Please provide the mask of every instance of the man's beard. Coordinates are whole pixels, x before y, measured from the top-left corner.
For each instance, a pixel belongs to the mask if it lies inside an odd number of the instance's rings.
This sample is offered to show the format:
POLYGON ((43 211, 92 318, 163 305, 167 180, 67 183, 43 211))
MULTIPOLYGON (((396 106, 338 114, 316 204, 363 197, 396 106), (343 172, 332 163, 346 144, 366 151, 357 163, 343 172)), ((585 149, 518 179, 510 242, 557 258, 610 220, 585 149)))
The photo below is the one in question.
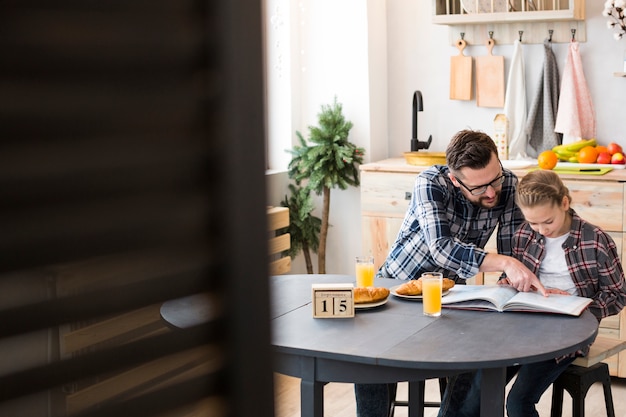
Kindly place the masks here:
POLYGON ((490 199, 484 197, 480 197, 478 202, 480 206, 480 207, 490 209, 495 207, 498 203, 500 199, 501 193, 501 191, 496 191, 496 193, 492 203, 487 204, 487 200, 489 200, 490 199))

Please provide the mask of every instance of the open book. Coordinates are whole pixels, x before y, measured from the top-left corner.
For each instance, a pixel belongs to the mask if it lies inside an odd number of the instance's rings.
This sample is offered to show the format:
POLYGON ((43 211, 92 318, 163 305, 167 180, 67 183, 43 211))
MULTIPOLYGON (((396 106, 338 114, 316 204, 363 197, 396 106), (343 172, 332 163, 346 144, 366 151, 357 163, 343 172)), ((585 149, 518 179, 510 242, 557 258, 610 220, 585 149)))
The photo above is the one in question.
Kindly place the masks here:
POLYGON ((447 295, 442 298, 442 307, 468 309, 491 310, 502 312, 511 311, 544 312, 579 316, 593 299, 570 295, 549 294, 548 298, 537 292, 518 292, 515 288, 505 285, 458 285, 453 287, 447 295))

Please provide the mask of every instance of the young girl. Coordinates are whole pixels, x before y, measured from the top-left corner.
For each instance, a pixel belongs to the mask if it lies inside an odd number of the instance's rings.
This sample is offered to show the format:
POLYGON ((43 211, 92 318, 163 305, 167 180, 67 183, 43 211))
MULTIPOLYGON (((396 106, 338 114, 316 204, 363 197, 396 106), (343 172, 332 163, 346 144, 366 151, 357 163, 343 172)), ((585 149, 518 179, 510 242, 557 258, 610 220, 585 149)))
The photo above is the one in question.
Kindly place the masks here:
MULTIPOLYGON (((526 220, 513 237, 513 255, 535 273, 549 293, 572 294, 594 299, 588 308, 598 321, 607 316, 618 314, 626 304, 626 285, 621 262, 613 239, 602 230, 580 218, 570 206, 571 200, 568 190, 554 171, 538 170, 529 173, 521 179, 516 192, 516 200, 526 220)), ((529 416, 538 416, 535 405, 546 390, 575 358, 588 352, 588 348, 583 352, 576 352, 565 357, 538 363, 523 365, 518 369, 517 378, 508 394, 506 406, 508 417, 529 416)))

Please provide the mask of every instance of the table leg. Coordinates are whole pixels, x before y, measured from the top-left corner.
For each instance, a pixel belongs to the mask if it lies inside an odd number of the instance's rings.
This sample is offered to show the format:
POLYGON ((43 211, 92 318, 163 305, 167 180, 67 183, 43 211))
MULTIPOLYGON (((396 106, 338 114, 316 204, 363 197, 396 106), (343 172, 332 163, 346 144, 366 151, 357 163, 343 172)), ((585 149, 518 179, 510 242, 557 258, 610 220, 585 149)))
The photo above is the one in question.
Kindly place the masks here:
POLYGON ((424 417, 425 388, 425 381, 417 381, 413 382, 408 382, 408 417, 424 417))
POLYGON ((324 413, 324 403, 323 399, 324 383, 313 381, 309 381, 302 379, 301 382, 301 417, 323 417, 324 413))
POLYGON ((481 392, 481 416, 486 417, 504 417, 504 405, 506 378, 506 368, 482 369, 481 392))

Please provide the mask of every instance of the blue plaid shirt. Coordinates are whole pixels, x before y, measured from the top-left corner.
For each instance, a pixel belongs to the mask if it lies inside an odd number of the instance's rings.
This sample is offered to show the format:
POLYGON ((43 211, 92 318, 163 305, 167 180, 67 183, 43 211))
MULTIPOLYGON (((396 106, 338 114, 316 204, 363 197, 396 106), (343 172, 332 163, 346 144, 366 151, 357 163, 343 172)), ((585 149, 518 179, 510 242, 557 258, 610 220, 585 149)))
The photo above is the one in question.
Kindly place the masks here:
POLYGON ((512 255, 512 236, 523 221, 523 215, 514 202, 517 178, 511 171, 503 169, 505 180, 502 186, 499 203, 492 209, 481 208, 468 201, 459 188, 454 186, 448 176, 449 170, 447 166, 435 165, 419 174, 415 183, 413 195, 398 235, 386 259, 376 276, 406 280, 419 278, 423 272, 432 271, 443 272, 444 276, 457 281, 470 278, 477 274, 487 252, 483 249, 497 226, 497 243, 498 254, 512 255))

